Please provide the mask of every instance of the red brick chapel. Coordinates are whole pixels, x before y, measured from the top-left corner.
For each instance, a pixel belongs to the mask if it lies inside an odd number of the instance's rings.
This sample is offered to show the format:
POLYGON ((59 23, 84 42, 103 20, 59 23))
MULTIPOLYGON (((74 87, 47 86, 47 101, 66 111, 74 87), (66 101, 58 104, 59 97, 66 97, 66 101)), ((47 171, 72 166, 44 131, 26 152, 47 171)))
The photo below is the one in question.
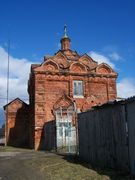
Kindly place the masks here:
MULTIPOLYGON (((42 63, 38 64, 32 64, 31 67, 30 74, 28 82, 29 104, 27 104, 18 98, 15 99, 8 104, 4 106, 4 108, 6 115, 6 142, 7 144, 20 147, 25 146, 30 147, 34 149, 49 149, 61 146, 63 142, 61 140, 62 138, 66 139, 66 136, 67 125, 73 128, 76 126, 77 121, 76 117, 76 113, 85 111, 93 106, 104 103, 111 100, 117 99, 116 84, 117 73, 108 65, 104 63, 99 64, 86 54, 81 55, 71 49, 71 40, 68 36, 66 27, 64 27, 64 36, 60 39, 61 45, 61 49, 52 56, 45 56, 42 63)), ((67 136, 73 139, 75 134, 71 134, 67 136)))

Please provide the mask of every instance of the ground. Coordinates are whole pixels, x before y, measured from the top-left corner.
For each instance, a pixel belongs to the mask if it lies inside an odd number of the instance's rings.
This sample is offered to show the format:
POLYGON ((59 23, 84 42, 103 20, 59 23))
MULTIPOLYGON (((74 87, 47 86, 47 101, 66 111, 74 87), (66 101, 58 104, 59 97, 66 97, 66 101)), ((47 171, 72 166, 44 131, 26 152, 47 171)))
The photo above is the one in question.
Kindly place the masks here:
POLYGON ((53 153, 41 151, 36 151, 32 150, 22 149, 7 147, 0 147, 0 180, 77 180, 129 180, 134 179, 134 178, 124 174, 120 172, 115 172, 111 170, 108 170, 94 169, 89 165, 85 163, 81 163, 78 157, 69 155, 60 155, 53 153))

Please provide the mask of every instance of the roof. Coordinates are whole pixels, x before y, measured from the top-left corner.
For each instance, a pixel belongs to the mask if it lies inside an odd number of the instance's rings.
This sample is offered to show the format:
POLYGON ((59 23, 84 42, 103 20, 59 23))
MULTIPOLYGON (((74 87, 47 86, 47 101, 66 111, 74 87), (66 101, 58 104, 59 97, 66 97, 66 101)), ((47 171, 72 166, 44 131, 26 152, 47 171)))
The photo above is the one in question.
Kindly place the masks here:
POLYGON ((28 106, 28 104, 24 102, 24 101, 17 97, 16 99, 15 97, 15 99, 11 101, 7 104, 3 106, 3 107, 5 111, 5 108, 11 104, 16 101, 19 101, 25 105, 28 106))
POLYGON ((135 96, 133 96, 126 99, 122 99, 122 100, 117 99, 113 101, 109 101, 103 104, 94 106, 90 109, 88 110, 101 108, 112 105, 115 105, 122 104, 120 105, 125 104, 135 101, 135 96))
MULTIPOLYGON (((32 64, 31 67, 31 72, 34 73, 42 73, 47 72, 51 73, 54 72, 58 74, 59 73, 74 73, 84 75, 84 74, 91 75, 95 74, 99 76, 103 76, 105 77, 107 76, 117 78, 118 74, 107 64, 103 63, 99 64, 92 58, 87 54, 86 53, 82 55, 77 53, 77 52, 70 49, 62 49, 61 47, 61 49, 57 51, 54 55, 55 56, 44 56, 43 62, 40 64, 32 64)), ((66 30, 66 25, 65 27, 65 32, 66 30)), ((65 38, 67 38, 66 36, 65 38)))

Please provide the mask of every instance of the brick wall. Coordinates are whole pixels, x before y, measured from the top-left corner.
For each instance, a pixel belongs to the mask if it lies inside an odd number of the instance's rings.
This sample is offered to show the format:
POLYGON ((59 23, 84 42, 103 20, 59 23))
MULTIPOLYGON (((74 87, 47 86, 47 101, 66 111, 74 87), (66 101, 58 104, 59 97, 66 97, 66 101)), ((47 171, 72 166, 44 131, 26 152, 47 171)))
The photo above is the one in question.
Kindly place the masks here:
POLYGON ((116 81, 117 75, 108 65, 104 64, 99 65, 88 56, 80 56, 74 52, 70 50, 70 51, 66 50, 66 52, 60 51, 53 56, 49 59, 45 59, 43 63, 39 65, 32 66, 28 90, 29 90, 29 94, 31 98, 31 102, 30 106, 34 109, 33 111, 34 115, 32 121, 35 126, 33 132, 34 130, 34 148, 36 149, 45 143, 41 143, 41 135, 44 141, 46 137, 44 137, 45 133, 44 132, 44 127, 46 123, 55 120, 54 110, 54 106, 57 101, 65 94, 74 101, 76 102, 77 109, 80 111, 84 111, 88 109, 97 104, 101 104, 107 102, 108 100, 112 100, 116 99, 117 95, 116 88, 116 81), (83 81, 83 97, 79 97, 75 98, 73 94, 73 80, 83 81), (71 59, 76 57, 76 61, 71 59))
POLYGON ((6 144, 11 146, 22 147, 28 147, 29 145, 29 110, 28 105, 26 104, 18 98, 17 98, 4 107, 5 108, 6 118, 7 118, 6 125, 6 144))

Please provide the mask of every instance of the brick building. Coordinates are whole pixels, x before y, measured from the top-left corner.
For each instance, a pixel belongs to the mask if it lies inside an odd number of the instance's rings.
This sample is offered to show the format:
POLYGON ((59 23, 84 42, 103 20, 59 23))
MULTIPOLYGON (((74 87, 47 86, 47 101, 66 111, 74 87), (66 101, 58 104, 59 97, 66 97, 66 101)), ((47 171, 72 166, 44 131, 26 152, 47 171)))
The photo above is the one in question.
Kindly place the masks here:
POLYGON ((19 147, 28 147, 29 145, 29 106, 24 102, 21 99, 17 98, 16 98, 8 104, 4 106, 4 109, 6 113, 6 127, 5 125, 6 134, 5 132, 6 138, 6 144, 9 145, 19 147))
MULTIPOLYGON (((75 51, 71 50, 70 44, 71 40, 67 35, 66 28, 64 30, 64 36, 60 39, 61 45, 61 49, 52 56, 45 56, 41 64, 32 64, 31 69, 28 85, 29 101, 28 111, 29 116, 28 120, 23 120, 26 122, 28 121, 29 127, 27 130, 29 131, 29 144, 31 148, 38 149, 48 147, 57 146, 61 146, 61 140, 67 137, 73 139, 75 136, 75 134, 69 134, 67 126, 73 129, 76 124, 76 119, 75 112, 79 112, 84 111, 95 105, 104 103, 108 101, 116 99, 117 95, 116 88, 116 82, 117 74, 111 67, 104 63, 99 64, 86 54, 80 55, 75 51)), ((10 113, 7 117, 7 129, 10 118, 10 113)), ((17 120, 14 117, 13 121, 17 120)), ((10 135, 8 133, 7 137, 10 135)))

